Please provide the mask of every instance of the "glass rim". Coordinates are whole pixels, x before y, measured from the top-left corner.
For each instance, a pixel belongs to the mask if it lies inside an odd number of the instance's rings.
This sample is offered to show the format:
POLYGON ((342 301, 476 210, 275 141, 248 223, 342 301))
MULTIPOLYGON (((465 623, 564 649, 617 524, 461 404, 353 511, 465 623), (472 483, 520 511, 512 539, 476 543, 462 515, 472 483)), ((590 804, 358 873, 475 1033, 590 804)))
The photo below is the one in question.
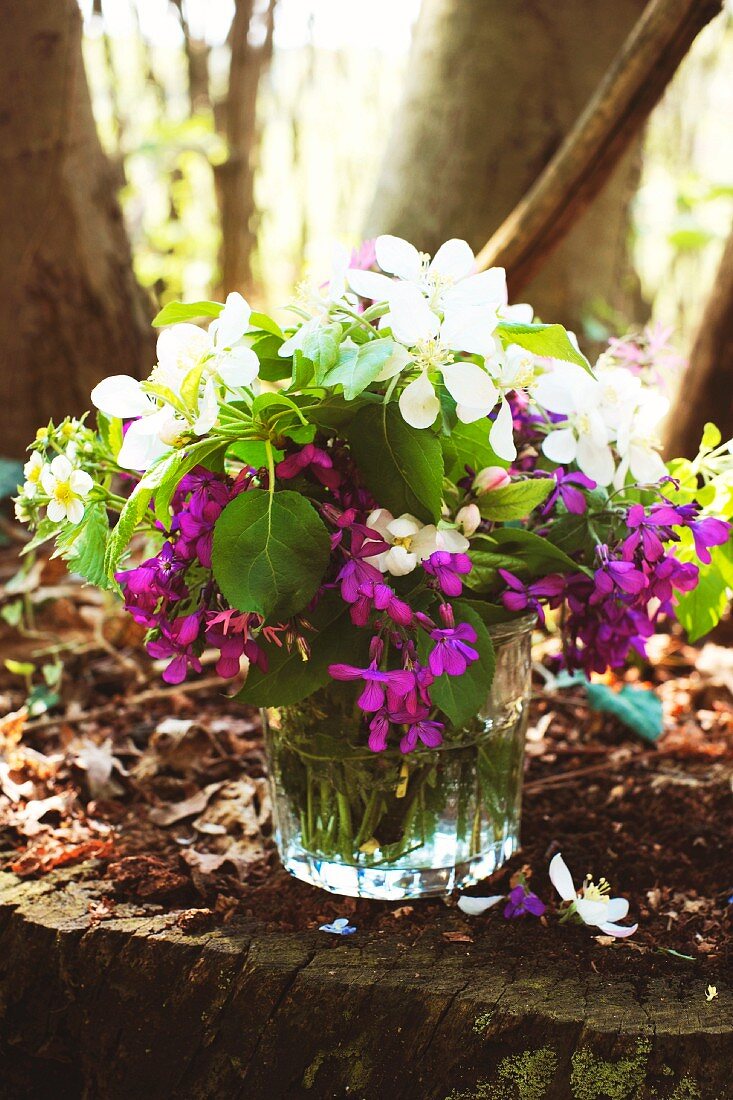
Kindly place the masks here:
POLYGON ((492 639, 501 641, 506 640, 528 633, 533 629, 537 622, 537 615, 533 612, 528 612, 507 621, 488 625, 487 628, 492 639))

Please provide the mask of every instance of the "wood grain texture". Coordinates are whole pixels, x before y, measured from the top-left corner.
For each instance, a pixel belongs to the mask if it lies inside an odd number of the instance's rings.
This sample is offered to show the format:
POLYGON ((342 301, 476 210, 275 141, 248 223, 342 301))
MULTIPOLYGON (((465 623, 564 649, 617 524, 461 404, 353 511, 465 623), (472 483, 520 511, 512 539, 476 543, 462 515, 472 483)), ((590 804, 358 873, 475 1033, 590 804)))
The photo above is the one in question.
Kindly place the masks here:
POLYGON ((591 971, 583 979, 558 972, 551 966, 493 954, 472 944, 445 942, 438 927, 412 946, 395 934, 357 935, 343 941, 318 932, 288 935, 240 925, 189 936, 171 926, 171 917, 127 916, 90 926, 88 903, 102 888, 90 866, 61 870, 35 882, 0 873, 0 1097, 92 1097, 96 1100, 198 1100, 238 1098, 344 1097, 434 1100, 528 1100, 652 1100, 724 1100, 733 1050, 733 995, 724 989, 710 1005, 680 967, 677 976, 645 984, 605 980, 591 971))

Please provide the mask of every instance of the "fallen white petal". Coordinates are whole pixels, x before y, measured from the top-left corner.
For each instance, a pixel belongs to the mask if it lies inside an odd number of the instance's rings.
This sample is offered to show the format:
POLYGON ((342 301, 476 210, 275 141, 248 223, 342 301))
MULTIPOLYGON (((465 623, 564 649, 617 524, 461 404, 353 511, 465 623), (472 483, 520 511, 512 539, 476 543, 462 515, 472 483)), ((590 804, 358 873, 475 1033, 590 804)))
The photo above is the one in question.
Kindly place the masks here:
POLYGON ((483 898, 466 896, 459 898, 457 904, 459 909, 467 915, 473 916, 482 914, 500 902, 504 900, 504 895, 497 895, 483 898))

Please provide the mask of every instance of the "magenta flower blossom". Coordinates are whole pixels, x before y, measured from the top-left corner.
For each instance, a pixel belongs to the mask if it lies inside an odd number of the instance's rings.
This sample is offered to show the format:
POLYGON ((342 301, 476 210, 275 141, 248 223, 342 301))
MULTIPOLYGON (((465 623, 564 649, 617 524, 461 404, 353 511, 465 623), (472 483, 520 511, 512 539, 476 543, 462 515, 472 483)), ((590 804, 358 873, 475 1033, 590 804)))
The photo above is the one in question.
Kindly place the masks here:
POLYGON ((611 558, 608 546, 603 545, 596 548, 596 552, 601 564, 594 574, 595 591, 591 596, 591 602, 600 602, 609 596, 622 593, 636 595, 647 586, 647 580, 643 573, 630 561, 611 558))
POLYGON ((498 572, 506 584, 508 589, 500 596, 504 607, 513 612, 534 611, 540 623, 544 625, 545 619, 543 602, 552 608, 560 605, 565 593, 567 579, 559 574, 551 574, 535 582, 525 583, 508 570, 500 568, 498 572))
POLYGON ((419 740, 428 748, 434 748, 442 744, 444 727, 442 723, 424 718, 409 725, 400 742, 400 750, 404 755, 415 749, 419 740))
POLYGON ((369 749, 373 752, 380 752, 385 750, 387 746, 387 742, 390 726, 389 716, 385 709, 381 709, 374 715, 369 724, 370 731, 368 741, 369 749))
POLYGON ((431 673, 436 677, 444 673, 452 676, 463 675, 469 664, 479 659, 479 653, 473 646, 477 640, 476 632, 470 624, 462 623, 455 627, 443 629, 435 629, 430 632, 430 638, 436 643, 430 653, 428 662, 431 673))
POLYGON ((198 638, 201 625, 201 615, 197 612, 173 620, 170 624, 163 624, 163 634, 159 639, 149 642, 147 648, 149 654, 156 659, 172 658, 170 662, 162 674, 162 678, 169 684, 179 684, 185 680, 189 667, 197 672, 201 672, 201 663, 193 647, 198 638))
POLYGON ((341 484, 341 474, 333 468, 333 461, 328 452, 312 443, 307 443, 300 450, 294 452, 277 464, 275 471, 277 476, 282 479, 291 479, 302 473, 309 472, 322 484, 328 488, 335 489, 341 484))
POLYGON ((333 664, 328 667, 329 674, 333 679, 341 681, 363 680, 365 686, 357 701, 358 708, 367 713, 376 712, 384 707, 388 688, 397 692, 409 690, 411 685, 411 674, 405 670, 382 671, 377 668, 376 662, 372 662, 366 670, 345 664, 333 664))
POLYGON ((559 499, 570 513, 578 515, 586 513, 587 508, 587 500, 581 489, 592 490, 597 487, 597 483, 581 472, 574 472, 566 473, 562 467, 558 467, 553 474, 556 486, 548 497, 542 509, 542 514, 548 514, 553 508, 559 499))
POLYGON ((460 596, 463 587, 460 576, 470 573, 472 567, 469 556, 464 553, 450 553, 446 551, 436 551, 426 560, 422 562, 423 569, 429 574, 435 577, 439 587, 445 595, 453 597, 460 596))

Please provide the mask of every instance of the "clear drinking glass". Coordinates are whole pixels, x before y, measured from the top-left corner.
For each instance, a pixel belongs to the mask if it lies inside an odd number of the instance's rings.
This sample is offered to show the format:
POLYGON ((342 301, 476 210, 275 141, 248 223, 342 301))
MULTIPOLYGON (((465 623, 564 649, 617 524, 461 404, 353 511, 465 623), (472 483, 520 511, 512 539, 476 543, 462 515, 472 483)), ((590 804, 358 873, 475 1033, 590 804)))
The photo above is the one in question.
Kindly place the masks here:
POLYGON ((405 756, 397 748, 374 754, 367 747, 361 713, 354 706, 353 685, 333 684, 298 705, 263 712, 277 843, 283 866, 298 879, 341 895, 393 900, 447 894, 488 876, 518 849, 524 748, 529 702, 533 615, 521 619, 490 627, 496 654, 496 673, 484 706, 470 723, 459 729, 446 729, 443 745, 436 749, 420 748, 405 756))

